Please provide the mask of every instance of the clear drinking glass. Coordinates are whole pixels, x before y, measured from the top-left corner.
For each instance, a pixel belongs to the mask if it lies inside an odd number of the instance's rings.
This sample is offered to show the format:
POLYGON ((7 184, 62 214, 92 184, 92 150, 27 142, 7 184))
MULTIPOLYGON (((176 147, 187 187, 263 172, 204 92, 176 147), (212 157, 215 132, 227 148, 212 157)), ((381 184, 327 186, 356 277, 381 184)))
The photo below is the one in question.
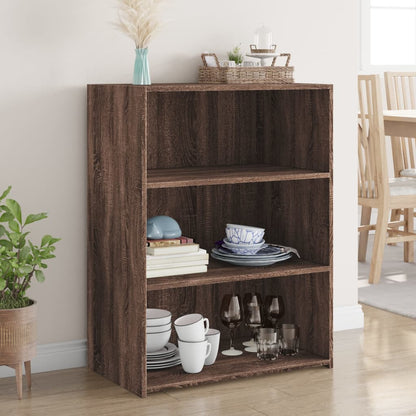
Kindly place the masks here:
POLYGON ((260 294, 254 293, 246 293, 243 298, 244 312, 245 325, 250 329, 252 334, 250 340, 243 342, 243 345, 246 346, 245 351, 250 352, 257 353, 257 345, 255 340, 258 329, 262 326, 263 322, 262 303, 260 294))
POLYGON ((277 336, 277 332, 275 328, 260 328, 257 337, 257 357, 262 360, 276 360, 278 356, 279 350, 279 341, 277 336))
POLYGON ((294 324, 282 324, 278 326, 279 330, 279 333, 281 345, 281 354, 288 356, 292 356, 296 355, 299 351, 299 327, 294 324))

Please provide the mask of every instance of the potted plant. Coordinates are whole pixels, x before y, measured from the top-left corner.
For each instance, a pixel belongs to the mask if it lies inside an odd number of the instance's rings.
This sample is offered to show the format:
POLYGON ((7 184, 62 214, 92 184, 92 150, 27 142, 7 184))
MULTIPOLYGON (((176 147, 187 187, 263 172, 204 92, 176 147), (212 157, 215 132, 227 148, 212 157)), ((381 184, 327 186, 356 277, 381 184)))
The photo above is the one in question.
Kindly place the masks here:
POLYGON ((244 59, 243 55, 241 51, 241 47, 240 45, 236 45, 232 50, 228 52, 228 59, 235 62, 236 66, 240 66, 242 63, 244 59))
POLYGON ((19 203, 13 199, 6 198, 11 190, 10 186, 0 195, 0 365, 8 365, 16 370, 16 380, 19 399, 22 399, 22 363, 25 363, 27 384, 30 389, 30 361, 36 354, 36 302, 27 297, 26 293, 34 278, 39 282, 43 282, 45 278, 43 270, 47 268, 46 261, 55 257, 55 243, 60 240, 49 235, 44 236, 38 246, 28 239, 30 232, 26 227, 33 223, 47 218, 47 214, 43 212, 38 214, 29 214, 24 219, 19 203))

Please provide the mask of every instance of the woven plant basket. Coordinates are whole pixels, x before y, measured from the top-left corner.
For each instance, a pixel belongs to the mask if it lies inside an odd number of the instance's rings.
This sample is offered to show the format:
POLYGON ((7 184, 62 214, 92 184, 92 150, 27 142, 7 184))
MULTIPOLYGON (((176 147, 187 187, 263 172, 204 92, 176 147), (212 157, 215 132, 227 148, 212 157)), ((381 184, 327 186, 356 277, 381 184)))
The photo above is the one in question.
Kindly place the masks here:
POLYGON ((36 356, 37 316, 37 303, 33 301, 33 304, 23 308, 0 310, 0 365, 6 365, 29 361, 36 356))
POLYGON ((274 58, 271 66, 255 67, 209 67, 205 65, 199 68, 199 83, 240 83, 244 84, 257 83, 277 83, 282 84, 294 82, 293 74, 294 72, 294 67, 289 66, 290 54, 280 54, 280 56, 285 56, 287 59, 285 66, 275 66, 276 58, 274 58))

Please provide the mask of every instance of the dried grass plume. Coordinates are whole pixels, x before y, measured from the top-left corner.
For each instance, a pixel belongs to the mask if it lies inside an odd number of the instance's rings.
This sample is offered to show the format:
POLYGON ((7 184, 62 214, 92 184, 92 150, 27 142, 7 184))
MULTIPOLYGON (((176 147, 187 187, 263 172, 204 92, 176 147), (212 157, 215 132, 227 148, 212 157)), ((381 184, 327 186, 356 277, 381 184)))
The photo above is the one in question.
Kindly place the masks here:
POLYGON ((147 48, 151 37, 160 25, 158 18, 159 6, 165 0, 117 0, 119 7, 118 13, 119 17, 119 22, 116 23, 116 27, 118 28, 135 42, 136 48, 147 48))

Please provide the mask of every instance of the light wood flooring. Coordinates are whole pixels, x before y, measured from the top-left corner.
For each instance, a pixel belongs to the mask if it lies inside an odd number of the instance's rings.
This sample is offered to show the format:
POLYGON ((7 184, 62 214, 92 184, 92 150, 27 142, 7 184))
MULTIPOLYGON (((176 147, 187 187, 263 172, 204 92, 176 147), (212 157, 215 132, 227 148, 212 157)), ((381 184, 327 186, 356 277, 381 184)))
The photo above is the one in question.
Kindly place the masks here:
POLYGON ((48 373, 34 374, 32 392, 25 391, 23 400, 17 401, 14 378, 0 379, 0 416, 52 416, 113 415, 122 416, 217 415, 235 416, 268 415, 290 416, 299 415, 393 416, 398 415, 416 415, 416 320, 396 315, 364 305, 365 321, 365 330, 353 330, 334 333, 334 369, 321 368, 301 370, 280 374, 206 385, 182 390, 177 389, 151 395, 146 399, 141 399, 97 375, 82 368, 48 373))

